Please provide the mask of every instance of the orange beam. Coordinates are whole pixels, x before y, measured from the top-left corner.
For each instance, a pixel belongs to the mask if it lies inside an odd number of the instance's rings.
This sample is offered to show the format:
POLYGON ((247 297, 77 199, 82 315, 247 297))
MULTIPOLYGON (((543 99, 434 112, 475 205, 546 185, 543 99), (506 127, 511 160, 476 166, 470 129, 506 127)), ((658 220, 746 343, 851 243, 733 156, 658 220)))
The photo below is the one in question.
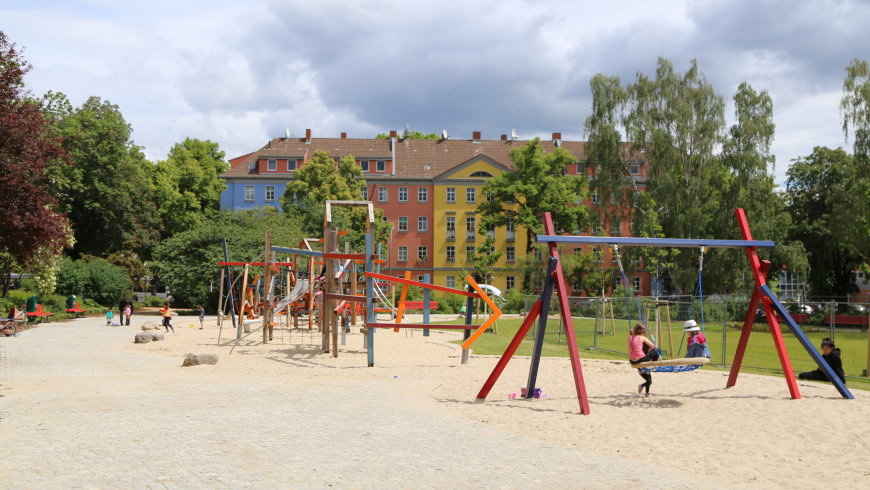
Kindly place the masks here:
POLYGON ((462 344, 462 349, 467 349, 500 317, 502 313, 501 311, 483 290, 474 280, 471 275, 467 275, 466 280, 478 294, 489 306, 493 310, 493 314, 462 344))

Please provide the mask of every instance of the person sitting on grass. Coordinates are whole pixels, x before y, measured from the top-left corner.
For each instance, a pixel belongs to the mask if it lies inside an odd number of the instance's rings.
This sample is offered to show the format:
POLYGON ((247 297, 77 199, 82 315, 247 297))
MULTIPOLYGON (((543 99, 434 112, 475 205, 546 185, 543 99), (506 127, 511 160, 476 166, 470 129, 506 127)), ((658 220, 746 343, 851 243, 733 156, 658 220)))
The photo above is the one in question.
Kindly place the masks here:
MULTIPOLYGON (((824 338, 821 344, 822 356, 843 383, 845 383, 845 375, 842 367, 841 352, 829 338, 824 338)), ((812 371, 799 373, 799 379, 808 380, 825 381, 829 381, 824 372, 818 368, 812 371)))

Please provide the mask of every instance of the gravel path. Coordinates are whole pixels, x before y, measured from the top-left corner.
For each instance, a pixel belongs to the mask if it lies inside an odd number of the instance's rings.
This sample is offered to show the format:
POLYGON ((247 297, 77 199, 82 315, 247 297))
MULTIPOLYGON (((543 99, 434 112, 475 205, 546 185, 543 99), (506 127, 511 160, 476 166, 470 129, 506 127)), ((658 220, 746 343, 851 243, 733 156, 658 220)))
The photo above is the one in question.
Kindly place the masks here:
POLYGON ((573 448, 551 445, 455 417, 437 407, 429 390, 385 376, 380 379, 364 369, 298 370, 274 373, 274 360, 262 362, 262 375, 209 371, 211 366, 181 368, 179 359, 158 352, 130 349, 132 329, 104 327, 99 319, 87 319, 45 325, 14 338, 0 338, 0 482, 0 488, 79 488, 321 487, 454 488, 458 487, 495 488, 537 486, 557 487, 686 487, 692 484, 665 471, 625 459, 598 456, 573 448))

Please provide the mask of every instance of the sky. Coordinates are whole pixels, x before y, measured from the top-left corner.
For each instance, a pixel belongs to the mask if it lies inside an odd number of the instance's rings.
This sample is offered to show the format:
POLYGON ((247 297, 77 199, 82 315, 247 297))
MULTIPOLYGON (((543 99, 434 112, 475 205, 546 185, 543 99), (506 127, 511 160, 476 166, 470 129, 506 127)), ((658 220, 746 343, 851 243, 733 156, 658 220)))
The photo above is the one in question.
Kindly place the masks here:
POLYGON ((172 145, 190 137, 218 142, 229 158, 249 153, 289 129, 297 137, 311 127, 314 137, 372 137, 395 128, 439 133, 446 128, 451 138, 468 139, 476 129, 492 140, 515 129, 521 139, 561 132, 564 140, 584 140, 583 125, 591 107, 590 78, 596 74, 616 75, 627 85, 640 73, 653 76, 658 57, 668 58, 679 72, 686 71, 692 58, 725 102, 727 125, 734 124, 732 96, 742 81, 769 93, 774 103, 776 181, 784 185, 788 163, 820 146, 852 148, 842 132, 839 104, 846 67, 853 58, 870 59, 870 3, 853 1, 734 0, 730 1, 675 0, 610 2, 525 0, 412 2, 387 0, 283 0, 151 0, 147 2, 100 0, 0 0, 0 27, 33 67, 24 82, 35 96, 51 90, 65 93, 75 106, 94 95, 117 105, 133 130, 133 139, 153 162, 164 159, 172 145))

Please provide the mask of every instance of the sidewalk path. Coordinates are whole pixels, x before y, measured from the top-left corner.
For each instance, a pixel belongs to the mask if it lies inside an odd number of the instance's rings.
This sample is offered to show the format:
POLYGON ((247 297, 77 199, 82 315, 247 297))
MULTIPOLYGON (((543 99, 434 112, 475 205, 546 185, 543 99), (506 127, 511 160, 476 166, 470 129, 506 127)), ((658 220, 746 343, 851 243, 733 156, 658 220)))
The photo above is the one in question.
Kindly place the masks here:
POLYGON ((75 488, 330 487, 432 488, 577 487, 686 487, 686 481, 637 462, 600 456, 524 438, 425 408, 431 401, 431 394, 388 377, 358 376, 366 369, 333 369, 297 375, 275 374, 275 360, 263 364, 262 375, 217 373, 208 366, 181 368, 179 358, 130 347, 132 328, 106 328, 100 319, 86 318, 70 322, 49 324, 26 332, 17 338, 0 338, 0 429, 0 488, 75 488))

